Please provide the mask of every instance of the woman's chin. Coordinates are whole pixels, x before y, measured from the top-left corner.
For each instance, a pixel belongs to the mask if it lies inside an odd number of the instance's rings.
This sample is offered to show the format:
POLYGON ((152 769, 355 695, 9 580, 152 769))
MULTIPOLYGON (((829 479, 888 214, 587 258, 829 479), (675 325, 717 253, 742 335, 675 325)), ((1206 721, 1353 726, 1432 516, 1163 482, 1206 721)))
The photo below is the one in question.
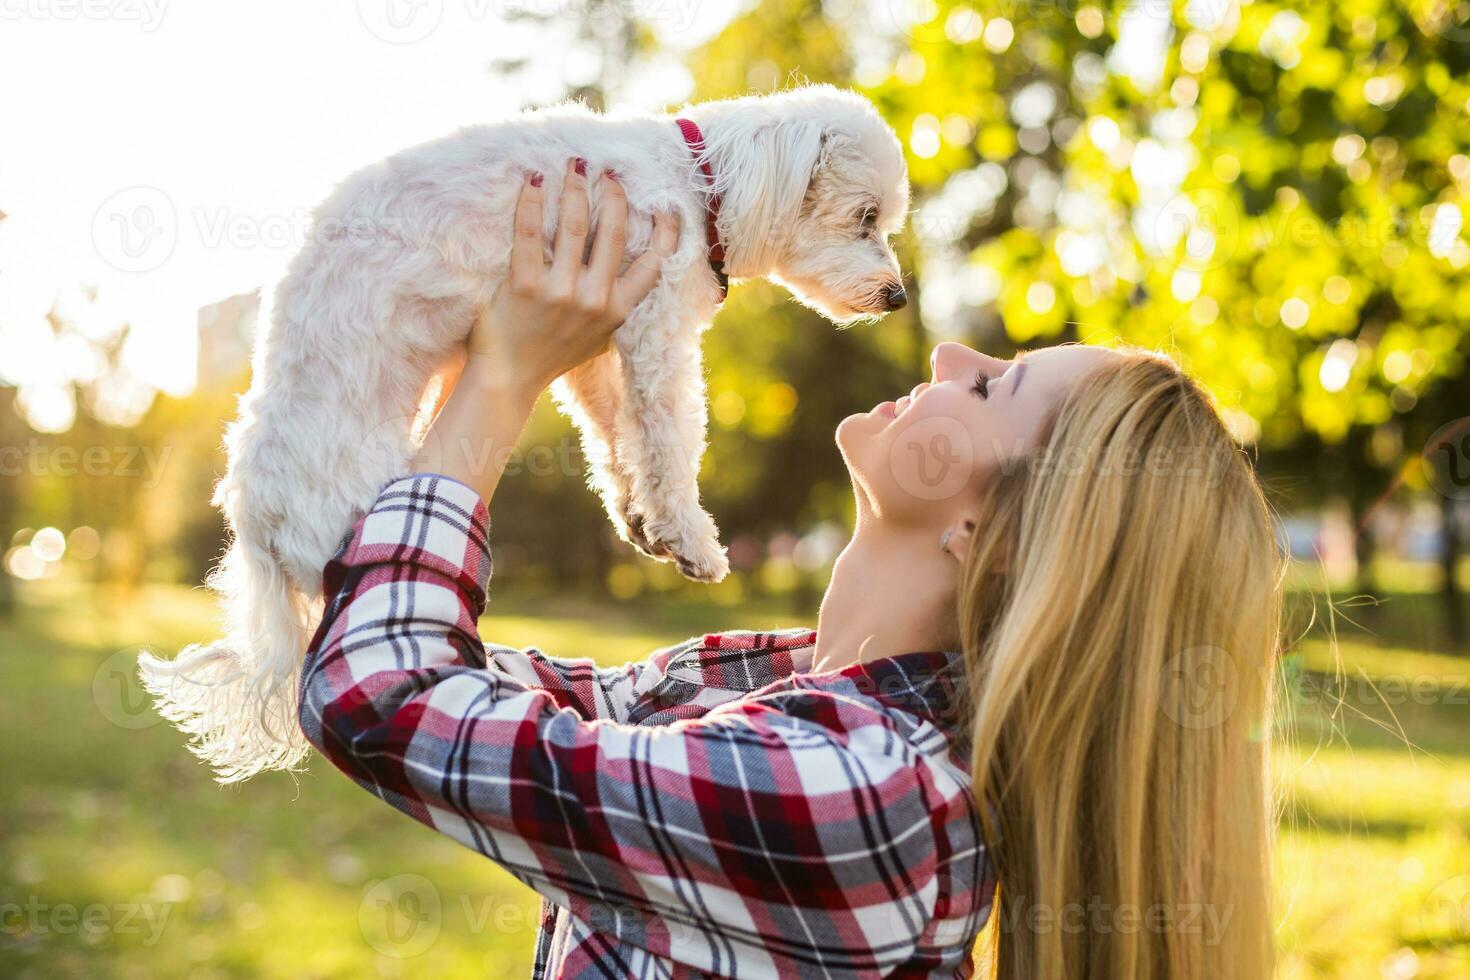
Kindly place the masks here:
POLYGON ((844 440, 877 432, 887 425, 895 416, 894 402, 888 401, 879 404, 869 411, 852 414, 843 419, 836 428, 836 436, 839 446, 843 445, 844 440))
POLYGON ((861 452, 860 447, 868 443, 886 421, 874 416, 870 411, 847 416, 837 426, 835 432, 835 441, 845 460, 851 465, 855 451, 861 452))

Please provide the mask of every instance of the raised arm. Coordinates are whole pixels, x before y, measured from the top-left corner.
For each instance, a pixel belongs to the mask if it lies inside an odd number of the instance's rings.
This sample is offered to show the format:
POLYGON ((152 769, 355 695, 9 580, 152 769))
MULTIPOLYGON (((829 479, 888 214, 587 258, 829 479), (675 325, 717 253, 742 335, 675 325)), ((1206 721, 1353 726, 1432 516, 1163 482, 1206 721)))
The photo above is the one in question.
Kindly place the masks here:
POLYGON ((817 948, 821 967, 836 971, 880 971, 906 961, 933 916, 943 846, 935 828, 958 803, 954 791, 939 785, 885 715, 872 707, 812 690, 788 691, 716 709, 698 720, 651 728, 590 720, 487 662, 475 631, 490 573, 487 511, 473 490, 438 476, 416 476, 390 485, 328 568, 329 607, 303 668, 301 725, 308 738, 339 768, 382 800, 492 859, 583 921, 630 944, 717 973, 729 973, 734 961, 817 948))
POLYGON ((508 276, 479 315, 469 335, 464 363, 413 467, 418 472, 441 472, 469 486, 489 502, 537 399, 552 381, 608 349, 616 329, 657 281, 664 260, 675 251, 679 232, 677 215, 655 214, 652 246, 617 276, 626 237, 627 199, 619 183, 609 175, 601 175, 599 226, 587 265, 582 263, 589 220, 587 178, 568 163, 552 263, 545 262, 542 228, 544 195, 538 174, 527 179, 518 200, 508 276))
MULTIPOLYGON (((658 257, 640 259, 614 284, 618 258, 601 237, 621 224, 616 187, 606 189, 590 264, 580 263, 585 220, 567 225, 566 209, 586 199, 573 178, 551 268, 541 259, 539 187, 527 184, 518 213, 510 281, 475 327, 463 373, 431 430, 434 451, 424 467, 446 475, 418 475, 389 485, 325 572, 327 607, 303 667, 300 724, 307 738, 352 779, 390 804, 496 861, 595 930, 709 972, 725 974, 789 954, 806 970, 883 972, 906 961, 933 917, 943 854, 935 823, 955 811, 956 793, 939 787, 885 714, 866 704, 806 689, 733 703, 691 720, 645 727, 598 719, 533 683, 521 663, 488 661, 476 629, 490 574, 487 505, 535 398, 550 380, 608 346, 613 330, 657 277, 658 257)), ((660 225, 655 248, 672 253, 672 229, 660 225)))

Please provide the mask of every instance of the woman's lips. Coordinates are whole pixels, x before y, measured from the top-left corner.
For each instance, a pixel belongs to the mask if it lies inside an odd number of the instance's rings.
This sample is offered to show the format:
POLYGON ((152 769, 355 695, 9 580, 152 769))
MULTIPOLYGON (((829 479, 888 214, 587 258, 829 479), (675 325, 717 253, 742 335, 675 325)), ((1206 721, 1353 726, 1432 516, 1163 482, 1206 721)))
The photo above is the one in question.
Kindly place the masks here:
POLYGON ((888 415, 892 418, 897 418, 906 412, 918 395, 929 387, 928 382, 922 382, 909 393, 902 396, 895 401, 885 401, 873 410, 888 415))

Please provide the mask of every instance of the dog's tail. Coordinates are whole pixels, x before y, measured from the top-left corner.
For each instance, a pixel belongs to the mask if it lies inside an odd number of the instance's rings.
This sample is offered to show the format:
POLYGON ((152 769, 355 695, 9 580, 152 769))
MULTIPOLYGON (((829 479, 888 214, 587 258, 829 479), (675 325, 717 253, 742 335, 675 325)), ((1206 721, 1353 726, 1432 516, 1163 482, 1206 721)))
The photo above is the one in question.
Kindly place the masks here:
MULTIPOLYGON (((215 644, 190 646, 169 662, 144 653, 139 656, 139 673, 160 714, 190 736, 189 750, 214 768, 219 782, 236 782, 265 771, 298 768, 310 748, 297 722, 298 670, 307 642, 313 603, 292 584, 288 574, 252 522, 232 522, 233 538, 224 558, 207 582, 221 597, 226 620, 226 636, 215 644)), ((227 514, 238 516, 225 479, 215 497, 227 514)))

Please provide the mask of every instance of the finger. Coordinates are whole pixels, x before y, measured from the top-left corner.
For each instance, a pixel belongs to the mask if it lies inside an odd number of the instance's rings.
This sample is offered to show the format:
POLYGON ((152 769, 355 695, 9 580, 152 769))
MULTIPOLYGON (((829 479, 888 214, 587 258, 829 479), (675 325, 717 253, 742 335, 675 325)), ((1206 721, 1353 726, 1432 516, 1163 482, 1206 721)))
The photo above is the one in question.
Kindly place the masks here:
POLYGON ((544 192, 541 186, 541 173, 532 173, 526 177, 518 198, 514 222, 515 229, 512 244, 510 262, 510 273, 513 282, 524 285, 535 283, 544 272, 545 266, 543 255, 544 244, 542 227, 544 192))
POLYGON ((622 185, 610 171, 604 171, 601 181, 601 198, 598 210, 598 225, 587 276, 585 282, 595 294, 607 296, 610 291, 626 249, 628 202, 622 185))
POLYGON ((468 350, 464 347, 455 347, 430 378, 420 401, 418 418, 425 420, 430 424, 437 418, 457 385, 466 365, 468 350))
POLYGON ((665 259, 672 255, 677 245, 680 227, 679 215, 659 212, 655 215, 652 247, 641 255, 618 279, 614 286, 612 304, 621 321, 652 288, 658 280, 665 259))
POLYGON ((570 290, 582 266, 589 223, 589 208, 586 173, 586 161, 579 156, 568 161, 564 183, 550 275, 551 282, 570 290))

